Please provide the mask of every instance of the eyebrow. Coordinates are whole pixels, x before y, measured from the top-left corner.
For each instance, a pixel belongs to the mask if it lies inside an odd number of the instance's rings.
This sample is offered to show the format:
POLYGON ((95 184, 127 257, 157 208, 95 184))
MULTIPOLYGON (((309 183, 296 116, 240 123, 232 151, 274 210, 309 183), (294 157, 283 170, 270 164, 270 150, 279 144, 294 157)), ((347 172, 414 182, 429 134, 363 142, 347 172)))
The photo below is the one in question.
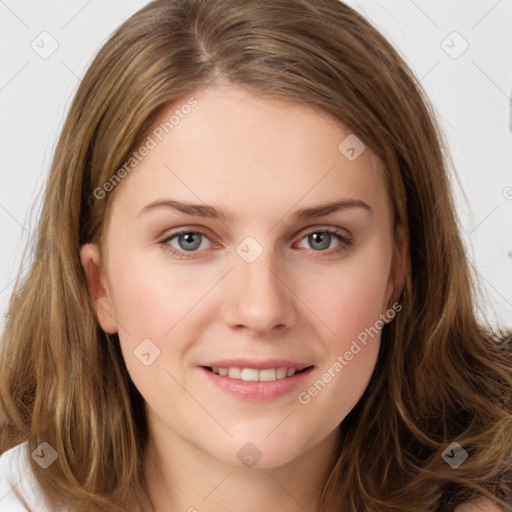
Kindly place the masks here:
MULTIPOLYGON (((143 207, 139 213, 141 215, 157 209, 164 208, 176 210, 183 213, 194 216, 217 219, 227 223, 231 222, 235 220, 235 216, 221 209, 216 208, 210 205, 184 202, 168 199, 164 199, 155 201, 143 207)), ((306 220, 324 216, 338 211, 356 208, 361 208, 373 214, 372 208, 365 202, 358 199, 348 198, 344 198, 339 200, 331 202, 326 202, 316 206, 298 210, 292 216, 298 220, 306 220)))

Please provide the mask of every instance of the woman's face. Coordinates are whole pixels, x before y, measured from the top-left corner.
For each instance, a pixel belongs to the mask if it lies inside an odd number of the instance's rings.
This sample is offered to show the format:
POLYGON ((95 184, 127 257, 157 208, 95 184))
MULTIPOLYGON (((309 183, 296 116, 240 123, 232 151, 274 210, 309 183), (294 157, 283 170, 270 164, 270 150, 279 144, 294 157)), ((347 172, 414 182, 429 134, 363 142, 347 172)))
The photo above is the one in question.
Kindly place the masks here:
POLYGON ((380 345, 380 327, 397 313, 389 308, 402 289, 406 243, 400 230, 395 258, 391 204, 386 191, 382 163, 343 126, 309 108, 259 98, 232 86, 216 86, 185 98, 161 114, 138 156, 138 162, 118 186, 106 230, 102 257, 93 244, 83 246, 81 255, 100 324, 105 331, 118 333, 128 372, 147 403, 151 427, 162 436, 178 440, 227 464, 269 467, 285 464, 329 437, 362 396, 373 371, 380 345), (307 370, 291 376, 291 368, 307 370), (325 206, 339 202, 339 209, 325 206))

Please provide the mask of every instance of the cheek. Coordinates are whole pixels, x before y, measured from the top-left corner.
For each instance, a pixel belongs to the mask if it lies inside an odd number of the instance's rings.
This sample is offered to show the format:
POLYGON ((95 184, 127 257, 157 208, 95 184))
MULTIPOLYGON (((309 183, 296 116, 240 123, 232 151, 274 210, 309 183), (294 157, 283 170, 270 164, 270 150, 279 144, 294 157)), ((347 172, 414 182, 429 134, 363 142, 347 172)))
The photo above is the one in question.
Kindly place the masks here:
POLYGON ((389 271, 389 257, 375 245, 353 255, 335 267, 325 268, 321 272, 317 270, 309 275, 303 275, 299 288, 301 292, 301 298, 315 316, 319 319, 324 326, 322 330, 325 334, 324 339, 330 349, 344 349, 344 346, 366 329, 372 327, 384 312, 382 308, 384 304, 389 271))
POLYGON ((215 283, 216 277, 210 272, 202 272, 196 267, 192 272, 191 267, 174 263, 165 264, 165 258, 158 253, 155 259, 135 255, 129 258, 122 259, 113 272, 114 292, 113 296, 117 318, 133 336, 139 336, 161 338, 203 298, 208 291, 215 283))
MULTIPOLYGON (((380 341, 380 328, 381 301, 377 294, 378 283, 368 283, 364 286, 356 274, 345 279, 336 292, 321 301, 319 296, 316 304, 318 315, 329 330, 324 330, 323 343, 328 356, 323 362, 324 367, 319 369, 323 372, 329 370, 338 376, 331 379, 344 389, 345 399, 350 399, 352 392, 359 396, 371 375, 378 353, 380 341), (342 382, 350 383, 347 388, 342 382)), ((328 375, 325 380, 330 382, 328 375)))
POLYGON ((355 271, 344 273, 339 282, 331 285, 331 292, 326 296, 319 293, 311 293, 310 298, 315 305, 315 312, 328 329, 322 328, 325 333, 322 340, 326 353, 315 377, 297 395, 298 401, 312 417, 317 416, 326 418, 324 425, 325 432, 335 428, 346 416, 357 403, 363 394, 373 373, 378 356, 381 336, 380 323, 382 296, 385 288, 380 270, 371 272, 366 268, 364 272, 355 271))
POLYGON ((189 304, 195 297, 194 286, 180 281, 179 272, 169 273, 154 265, 141 264, 135 258, 116 268, 114 302, 119 328, 118 332, 122 354, 129 374, 136 387, 151 408, 163 409, 169 402, 170 393, 174 396, 173 404, 178 406, 181 402, 174 378, 181 382, 184 377, 175 371, 174 361, 181 359, 186 349, 185 340, 185 331, 188 324, 187 312, 192 308, 189 304))
POLYGON ((329 362, 319 372, 315 380, 310 381, 309 386, 299 392, 296 399, 310 417, 321 417, 326 418, 322 425, 326 433, 340 424, 359 401, 368 385, 376 364, 380 342, 380 336, 376 336, 373 340, 365 345, 357 340, 353 343, 349 343, 344 350, 337 351, 329 362))
POLYGON ((175 362, 184 360, 191 339, 196 339, 192 334, 197 330, 201 319, 212 317, 205 314, 204 308, 208 301, 208 293, 221 278, 205 266, 201 268, 173 263, 166 266, 163 257, 156 261, 146 258, 132 256, 118 259, 112 273, 113 297, 121 347, 127 368, 133 380, 145 398, 162 391, 159 382, 172 380, 168 372, 172 372, 180 382, 186 377, 175 362))

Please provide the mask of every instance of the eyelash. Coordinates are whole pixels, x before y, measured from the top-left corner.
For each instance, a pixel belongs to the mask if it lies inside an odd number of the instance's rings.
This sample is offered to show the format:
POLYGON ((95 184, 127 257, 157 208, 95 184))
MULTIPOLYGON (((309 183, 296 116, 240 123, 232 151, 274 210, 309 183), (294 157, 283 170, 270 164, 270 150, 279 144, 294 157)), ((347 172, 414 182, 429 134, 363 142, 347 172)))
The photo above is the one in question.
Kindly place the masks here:
MULTIPOLYGON (((178 256, 182 259, 194 259, 194 253, 200 252, 198 250, 194 251, 181 251, 171 246, 168 242, 180 235, 185 234, 200 234, 208 239, 208 234, 200 229, 195 229, 193 230, 182 230, 172 233, 163 240, 159 242, 164 249, 169 251, 174 255, 178 256)), ((352 246, 353 242, 349 239, 341 234, 340 231, 334 228, 326 228, 320 229, 312 229, 304 233, 299 241, 303 240, 307 236, 314 233, 328 233, 335 236, 340 243, 338 247, 329 251, 312 251, 315 252, 326 253, 330 255, 338 254, 348 249, 352 246)))

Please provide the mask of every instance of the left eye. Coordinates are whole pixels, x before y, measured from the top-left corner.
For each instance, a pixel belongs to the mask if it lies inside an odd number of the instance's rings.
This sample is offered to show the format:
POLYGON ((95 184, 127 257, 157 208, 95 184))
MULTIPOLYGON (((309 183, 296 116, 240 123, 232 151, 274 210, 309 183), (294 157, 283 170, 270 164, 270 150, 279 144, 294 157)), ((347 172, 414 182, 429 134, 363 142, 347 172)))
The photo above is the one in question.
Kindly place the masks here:
MULTIPOLYGON (((183 231, 172 234, 159 243, 174 254, 179 255, 183 260, 192 257, 191 253, 195 253, 200 249, 208 248, 202 245, 203 238, 209 240, 207 234, 201 231, 183 231), (177 246, 172 243, 176 239, 177 246)), ((349 247, 352 243, 350 239, 343 235, 338 230, 332 229, 316 229, 305 234, 299 241, 307 239, 309 245, 314 252, 326 252, 337 253, 349 247), (339 243, 332 251, 326 251, 331 245, 335 238, 339 243)))
POLYGON ((339 243, 333 252, 338 252, 351 245, 351 241, 337 230, 333 229, 329 229, 319 230, 317 229, 306 234, 301 240, 307 239, 307 240, 310 245, 316 252, 320 251, 324 252, 325 249, 329 248, 334 237, 339 243))

